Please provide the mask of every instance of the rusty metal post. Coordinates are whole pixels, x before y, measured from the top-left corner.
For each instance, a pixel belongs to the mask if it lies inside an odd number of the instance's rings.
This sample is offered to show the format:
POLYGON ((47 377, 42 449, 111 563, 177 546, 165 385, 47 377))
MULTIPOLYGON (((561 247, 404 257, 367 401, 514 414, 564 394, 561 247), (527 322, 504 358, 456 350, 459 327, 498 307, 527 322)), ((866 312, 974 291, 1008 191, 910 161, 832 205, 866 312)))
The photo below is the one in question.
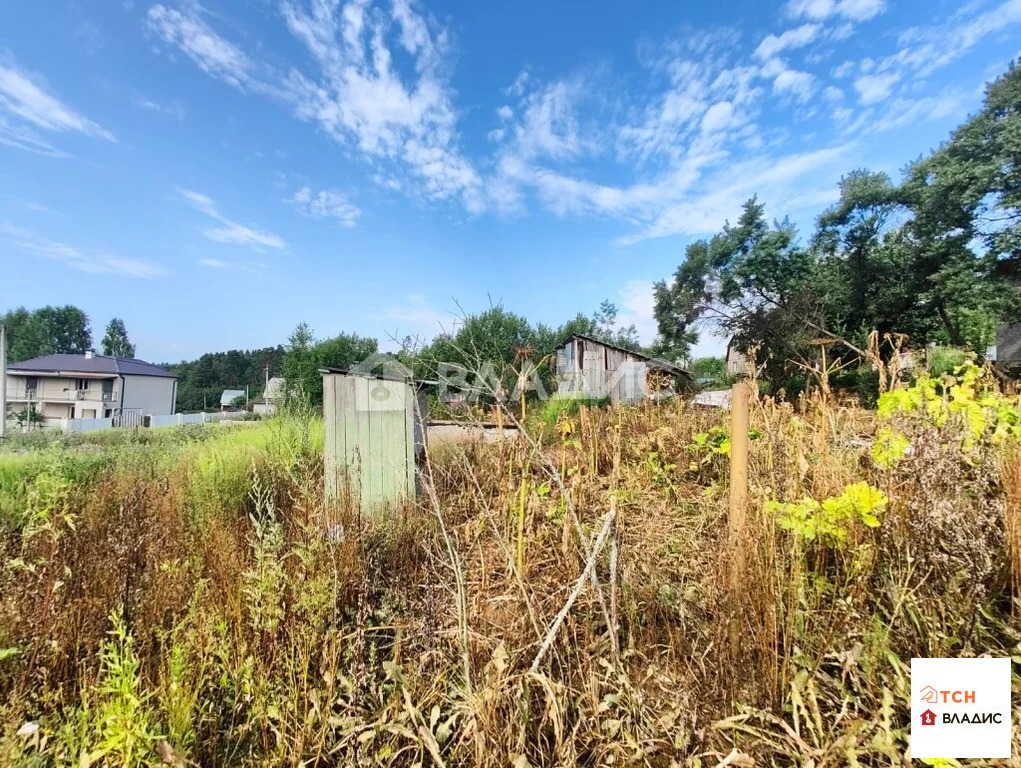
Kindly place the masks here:
POLYGON ((750 387, 745 381, 733 385, 731 403, 731 429, 730 484, 728 537, 730 561, 729 581, 728 585, 731 596, 729 634, 731 652, 736 655, 740 645, 739 597, 745 574, 745 533, 748 498, 749 409, 750 387))

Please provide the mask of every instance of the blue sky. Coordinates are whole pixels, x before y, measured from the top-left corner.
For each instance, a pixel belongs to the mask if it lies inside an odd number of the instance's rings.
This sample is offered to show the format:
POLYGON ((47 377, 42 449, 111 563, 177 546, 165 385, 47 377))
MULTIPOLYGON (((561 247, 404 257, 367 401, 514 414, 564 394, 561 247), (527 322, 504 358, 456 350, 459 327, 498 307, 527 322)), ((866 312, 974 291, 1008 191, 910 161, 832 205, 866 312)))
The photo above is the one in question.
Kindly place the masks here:
MULTIPOLYGON (((756 192, 774 217, 789 214, 805 233, 818 213, 834 200, 840 174, 860 166, 898 174, 907 162, 930 150, 981 103, 983 85, 1020 53, 1021 0, 898 2, 883 0, 790 0, 786 2, 591 2, 443 3, 298 0, 4 3, 0 15, 0 308, 74 302, 90 314, 96 339, 110 316, 123 317, 143 359, 172 362, 208 351, 282 344, 297 321, 306 320, 321 337, 347 330, 380 337, 430 336, 465 312, 498 303, 553 326, 609 297, 648 342, 655 335, 650 284, 675 270, 689 241, 714 233, 756 192)), ((718 350, 722 342, 707 337, 698 351, 718 350)))

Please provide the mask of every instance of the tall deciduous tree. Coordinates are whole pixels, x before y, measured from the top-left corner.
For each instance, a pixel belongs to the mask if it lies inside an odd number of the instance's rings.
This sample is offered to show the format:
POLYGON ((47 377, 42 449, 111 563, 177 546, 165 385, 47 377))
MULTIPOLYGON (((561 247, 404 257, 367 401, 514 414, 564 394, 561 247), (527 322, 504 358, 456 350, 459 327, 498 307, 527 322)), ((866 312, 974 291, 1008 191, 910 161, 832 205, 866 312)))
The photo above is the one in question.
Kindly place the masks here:
POLYGON ((289 396, 298 397, 313 405, 322 405, 322 383, 319 369, 327 367, 349 368, 361 362, 379 350, 376 339, 345 333, 316 342, 312 329, 305 323, 300 323, 290 335, 282 364, 282 374, 286 381, 286 390, 289 396))
POLYGON ((763 205, 754 198, 746 202, 737 224, 727 223, 722 231, 708 241, 698 241, 688 246, 686 259, 670 281, 656 284, 655 313, 665 353, 672 357, 683 357, 697 337, 698 324, 709 322, 737 338, 742 347, 759 346, 781 364, 789 358, 807 360, 810 352, 808 346, 813 337, 832 335, 826 314, 825 282, 821 280, 817 261, 811 252, 797 245, 796 229, 786 220, 770 225, 765 221, 763 205))
POLYGON ((92 341, 89 320, 84 311, 71 305, 57 307, 49 306, 30 311, 22 307, 9 311, 0 317, 0 321, 7 326, 11 339, 8 349, 9 360, 19 361, 56 353, 82 354, 92 347, 92 341))
POLYGON ((105 334, 102 340, 102 354, 122 358, 135 358, 135 346, 130 342, 123 319, 113 318, 107 325, 105 334))
POLYGON ((808 247, 801 247, 787 221, 768 226, 761 207, 754 198, 746 204, 739 220, 710 239, 692 243, 672 279, 656 284, 655 293, 660 348, 672 356, 683 355, 697 338, 698 325, 708 319, 735 336, 742 346, 756 344, 775 359, 785 357, 808 364, 820 337, 837 342, 836 355, 860 354, 870 331, 907 333, 916 347, 931 341, 970 347, 979 352, 992 342, 997 324, 1021 319, 1017 280, 1021 280, 1021 69, 1014 65, 988 88, 983 110, 956 130, 945 145, 909 167, 899 187, 884 174, 855 169, 840 181, 840 200, 821 215, 808 247))

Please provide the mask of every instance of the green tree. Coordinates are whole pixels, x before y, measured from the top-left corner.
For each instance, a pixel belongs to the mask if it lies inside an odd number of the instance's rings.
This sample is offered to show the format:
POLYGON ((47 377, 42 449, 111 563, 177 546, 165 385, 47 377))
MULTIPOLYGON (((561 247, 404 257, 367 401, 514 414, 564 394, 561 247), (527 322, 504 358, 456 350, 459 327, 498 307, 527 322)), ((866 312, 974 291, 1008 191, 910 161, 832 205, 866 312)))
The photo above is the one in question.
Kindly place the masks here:
POLYGON ((0 320, 7 327, 10 338, 8 349, 8 360, 20 361, 57 353, 82 354, 93 346, 89 321, 84 311, 71 305, 61 306, 48 306, 30 311, 22 307, 6 312, 0 320))
POLYGON ((902 198, 913 215, 905 226, 901 243, 908 266, 906 277, 912 281, 919 301, 936 321, 935 340, 982 350, 992 341, 992 329, 1000 321, 1016 321, 1019 316, 1017 293, 1011 282, 1021 277, 1021 113, 1021 70, 1015 65, 987 88, 983 110, 959 127, 939 150, 911 166, 902 188, 902 198))
POLYGON ((374 339, 345 333, 316 342, 312 329, 305 323, 300 323, 290 335, 281 368, 289 397, 298 397, 313 405, 322 406, 322 379, 319 369, 327 367, 350 368, 378 351, 378 342, 374 339))
POLYGON ((135 358, 135 346, 130 342, 123 319, 113 318, 107 325, 105 334, 102 340, 102 354, 122 358, 135 358))
POLYGON ((689 371, 695 379, 698 384, 708 387, 731 385, 733 378, 727 370, 726 360, 721 357, 709 356, 693 359, 689 366, 689 371))
POLYGON ((746 202, 736 225, 726 224, 723 230, 708 241, 698 241, 689 245, 685 262, 679 266, 671 282, 662 281, 656 285, 655 314, 664 351, 672 357, 684 357, 697 337, 697 327, 706 322, 737 338, 741 348, 758 346, 778 376, 790 374, 792 359, 808 364, 811 358, 813 337, 836 335, 828 329, 825 288, 814 253, 798 245, 796 229, 786 220, 767 225, 763 205, 754 198, 746 202))
MULTIPOLYGON (((886 174, 860 169, 845 175, 840 182, 840 198, 838 203, 820 215, 813 243, 827 262, 825 276, 828 280, 829 313, 833 323, 846 333, 861 336, 878 327, 877 316, 889 300, 890 281, 898 282, 889 262, 883 258, 882 239, 896 219, 896 214, 900 209, 898 191, 886 174)), ((898 301, 896 309, 900 309, 902 302, 898 301)))

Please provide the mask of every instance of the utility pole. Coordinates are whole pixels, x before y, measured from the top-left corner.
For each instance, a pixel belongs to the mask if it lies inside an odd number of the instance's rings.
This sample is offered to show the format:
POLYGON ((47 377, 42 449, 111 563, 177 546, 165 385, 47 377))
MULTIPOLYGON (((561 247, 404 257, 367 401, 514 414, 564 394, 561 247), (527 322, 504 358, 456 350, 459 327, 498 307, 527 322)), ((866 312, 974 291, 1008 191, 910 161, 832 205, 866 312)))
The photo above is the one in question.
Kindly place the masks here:
POLYGON ((6 329, 4 325, 0 323, 0 441, 5 437, 7 416, 7 401, 6 388, 7 384, 6 339, 6 329))

